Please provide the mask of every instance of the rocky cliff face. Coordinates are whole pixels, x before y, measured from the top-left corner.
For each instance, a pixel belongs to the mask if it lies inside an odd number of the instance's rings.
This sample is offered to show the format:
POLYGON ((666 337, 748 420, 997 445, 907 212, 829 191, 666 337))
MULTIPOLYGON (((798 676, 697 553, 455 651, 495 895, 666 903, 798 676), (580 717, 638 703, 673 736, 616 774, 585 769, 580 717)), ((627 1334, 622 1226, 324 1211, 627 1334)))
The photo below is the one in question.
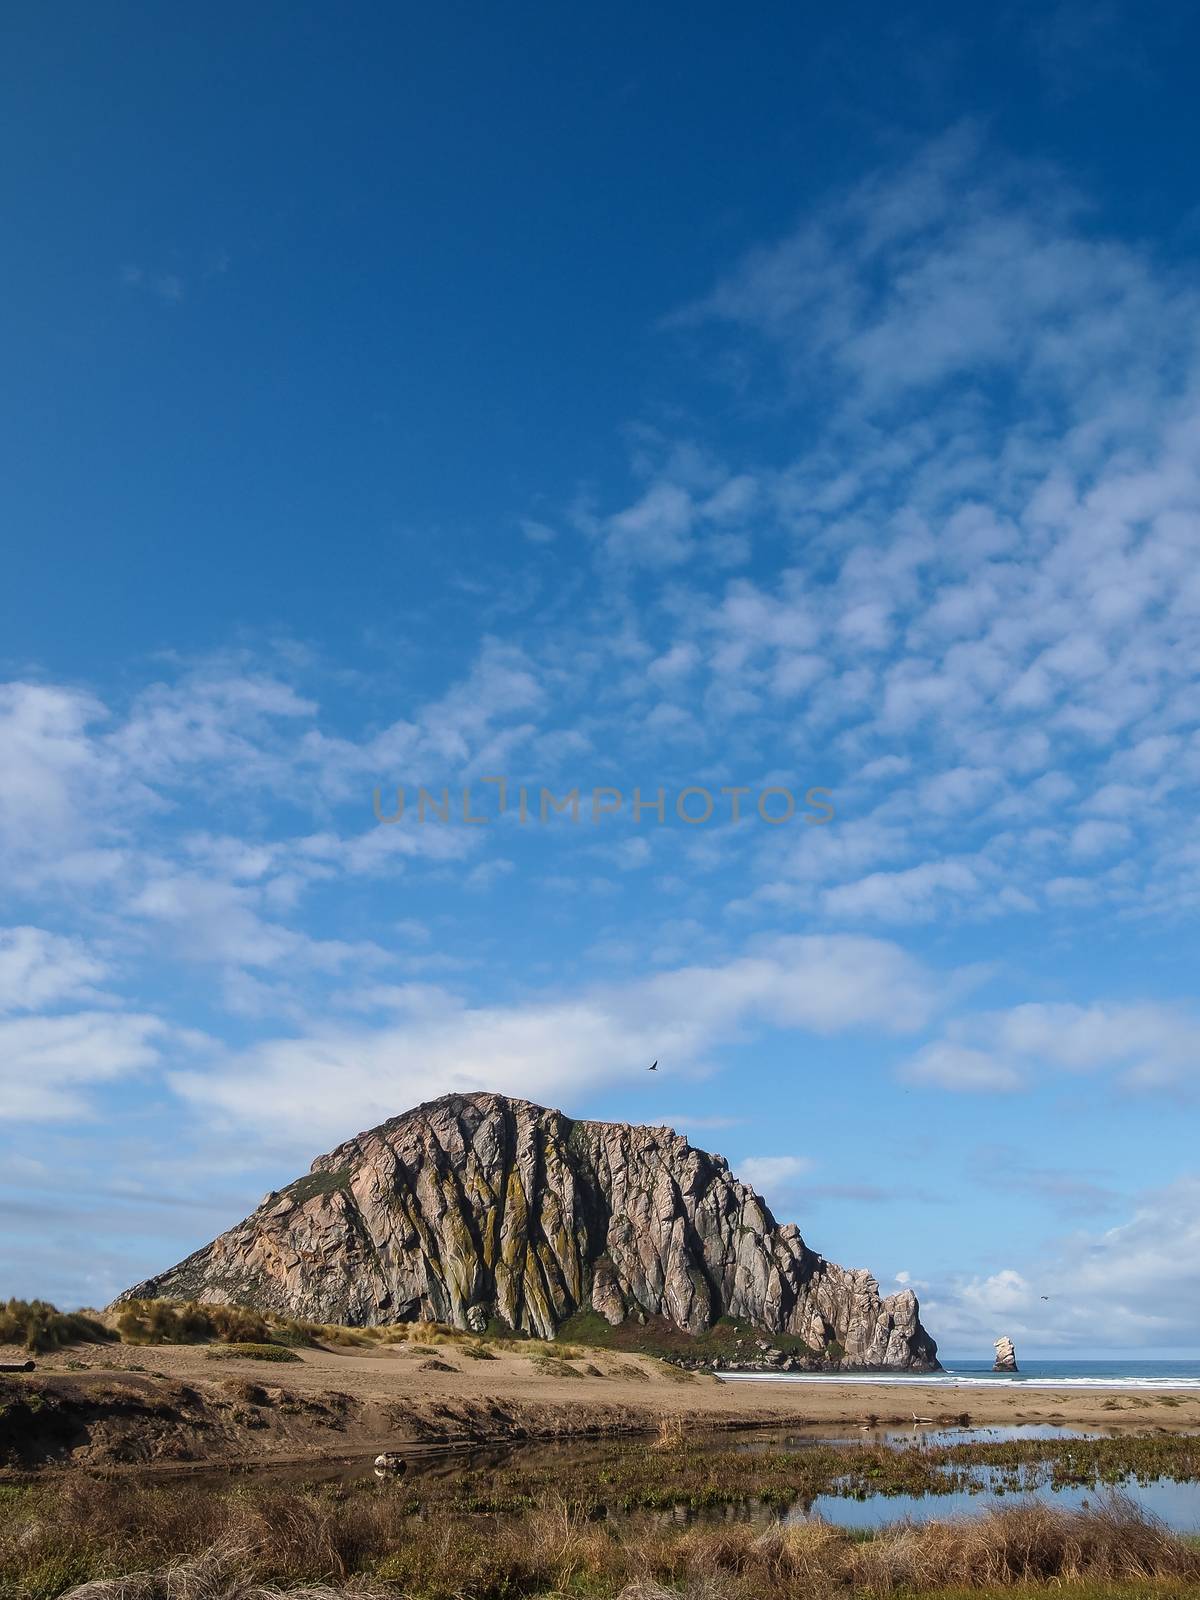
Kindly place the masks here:
POLYGON ((852 1366, 928 1369, 936 1365, 936 1347, 918 1320, 918 1301, 909 1291, 882 1300, 871 1274, 834 1266, 807 1247, 794 1225, 779 1227, 761 1198, 734 1177, 724 1159, 695 1149, 669 1129, 579 1121, 523 1101, 481 1093, 445 1096, 360 1135, 314 1162, 309 1175, 266 1197, 251 1216, 178 1265, 128 1291, 122 1298, 158 1296, 244 1304, 307 1319, 360 1325, 425 1318, 482 1330, 492 1319, 548 1338, 576 1311, 593 1309, 610 1323, 659 1314, 690 1333, 701 1333, 726 1313, 770 1332, 796 1336, 812 1350, 852 1366))

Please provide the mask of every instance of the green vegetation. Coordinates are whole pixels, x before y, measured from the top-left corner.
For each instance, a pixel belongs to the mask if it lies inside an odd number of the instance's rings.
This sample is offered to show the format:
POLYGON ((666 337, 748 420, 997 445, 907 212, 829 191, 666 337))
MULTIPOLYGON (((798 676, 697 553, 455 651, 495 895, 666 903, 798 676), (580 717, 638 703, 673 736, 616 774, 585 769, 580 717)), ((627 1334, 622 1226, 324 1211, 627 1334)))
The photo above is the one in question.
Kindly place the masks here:
POLYGON ((204 1485, 184 1479, 160 1485, 76 1476, 39 1481, 8 1498, 0 1528, 1 1600, 53 1600, 77 1583, 95 1581, 88 1600, 264 1600, 263 1587, 331 1586, 324 1593, 430 1600, 513 1600, 569 1596, 602 1600, 842 1600, 910 1595, 962 1600, 1020 1593, 1021 1600, 1138 1600, 1198 1593, 1200 1547, 1165 1532, 1119 1501, 1087 1513, 1069 1513, 1029 1504, 991 1511, 969 1521, 889 1528, 863 1537, 818 1521, 763 1526, 733 1522, 691 1528, 670 1520, 597 1521, 559 1492, 551 1492, 525 1516, 506 1519, 457 1513, 408 1483, 313 1486, 204 1485))
POLYGON ((116 1336, 97 1319, 83 1312, 63 1313, 47 1302, 10 1299, 0 1307, 0 1344, 20 1344, 29 1352, 43 1353, 81 1342, 101 1342, 113 1340, 116 1336))
POLYGON ((239 1357, 272 1362, 297 1362, 302 1359, 294 1349, 281 1345, 256 1342, 233 1342, 225 1344, 211 1345, 205 1353, 211 1358, 235 1358, 239 1357))
POLYGON ((327 1195, 348 1188, 352 1169, 346 1165, 333 1171, 319 1171, 303 1176, 279 1192, 281 1197, 285 1196, 294 1203, 301 1204, 314 1197, 327 1195))

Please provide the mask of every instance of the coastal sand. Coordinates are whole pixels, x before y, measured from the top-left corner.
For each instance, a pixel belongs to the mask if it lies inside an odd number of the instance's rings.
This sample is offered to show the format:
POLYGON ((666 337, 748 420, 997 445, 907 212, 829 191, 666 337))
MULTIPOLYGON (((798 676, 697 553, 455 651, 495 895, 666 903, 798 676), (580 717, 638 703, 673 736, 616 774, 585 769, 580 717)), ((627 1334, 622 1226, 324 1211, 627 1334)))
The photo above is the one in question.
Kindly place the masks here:
MULTIPOLYGON (((548 1371, 527 1355, 507 1351, 493 1360, 472 1360, 450 1343, 423 1352, 403 1344, 363 1353, 306 1349, 297 1363, 269 1364, 239 1357, 218 1359, 196 1346, 85 1346, 39 1358, 34 1376, 5 1382, 32 1385, 76 1403, 108 1403, 124 1394, 155 1402, 178 1394, 182 1385, 227 1417, 230 1388, 240 1381, 261 1384, 277 1392, 268 1425, 232 1433, 226 1420, 218 1453, 226 1460, 294 1459, 442 1441, 568 1436, 656 1427, 663 1418, 679 1416, 698 1431, 736 1426, 785 1426, 798 1430, 860 1427, 869 1421, 879 1425, 912 1425, 913 1416, 951 1422, 967 1417, 973 1425, 1044 1423, 1101 1430, 1200 1430, 1200 1392, 1090 1388, 1035 1389, 1007 1384, 983 1387, 859 1382, 727 1383, 708 1375, 688 1376, 649 1358, 587 1350, 569 1364, 572 1373, 548 1371), (336 1425, 317 1420, 315 1403, 330 1401, 341 1409, 336 1425), (290 1403, 291 1398, 314 1402, 311 1413, 290 1403), (431 1360, 455 1369, 436 1371, 431 1360)), ((173 1454, 206 1455, 204 1429, 182 1431, 155 1450, 154 1460, 166 1463, 173 1454)), ((24 1353, 0 1347, 0 1360, 16 1360, 24 1353)), ((99 1460, 95 1450, 82 1450, 74 1459, 99 1460)))

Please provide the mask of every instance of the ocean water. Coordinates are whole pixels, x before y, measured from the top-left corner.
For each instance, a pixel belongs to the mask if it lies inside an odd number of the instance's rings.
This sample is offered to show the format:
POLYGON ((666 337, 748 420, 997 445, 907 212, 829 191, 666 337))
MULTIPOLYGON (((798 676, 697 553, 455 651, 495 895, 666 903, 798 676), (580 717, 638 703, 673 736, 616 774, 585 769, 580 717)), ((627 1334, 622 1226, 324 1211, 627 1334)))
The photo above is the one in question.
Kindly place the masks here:
POLYGON ((1147 1388, 1179 1390, 1200 1389, 1200 1360, 1144 1361, 1021 1360, 1018 1352, 1018 1373, 994 1373, 990 1362, 943 1357, 943 1371, 931 1374, 861 1372, 857 1373, 721 1373, 722 1380, 739 1382, 856 1383, 974 1387, 1002 1384, 1038 1388, 1056 1387, 1147 1388))

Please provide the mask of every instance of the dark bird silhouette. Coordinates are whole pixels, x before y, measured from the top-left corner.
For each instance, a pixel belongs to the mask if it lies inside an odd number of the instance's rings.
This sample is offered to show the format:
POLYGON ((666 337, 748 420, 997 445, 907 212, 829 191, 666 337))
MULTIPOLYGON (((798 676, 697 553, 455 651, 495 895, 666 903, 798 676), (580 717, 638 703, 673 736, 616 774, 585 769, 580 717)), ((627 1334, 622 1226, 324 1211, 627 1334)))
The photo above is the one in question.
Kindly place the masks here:
POLYGON ((1040 1295, 1040 1299, 1044 1301, 1048 1301, 1050 1297, 1047 1295, 1040 1295))
POLYGON ((652 1065, 647 1069, 650 1071, 656 1071, 658 1066, 658 1060, 656 1059, 652 1065))

